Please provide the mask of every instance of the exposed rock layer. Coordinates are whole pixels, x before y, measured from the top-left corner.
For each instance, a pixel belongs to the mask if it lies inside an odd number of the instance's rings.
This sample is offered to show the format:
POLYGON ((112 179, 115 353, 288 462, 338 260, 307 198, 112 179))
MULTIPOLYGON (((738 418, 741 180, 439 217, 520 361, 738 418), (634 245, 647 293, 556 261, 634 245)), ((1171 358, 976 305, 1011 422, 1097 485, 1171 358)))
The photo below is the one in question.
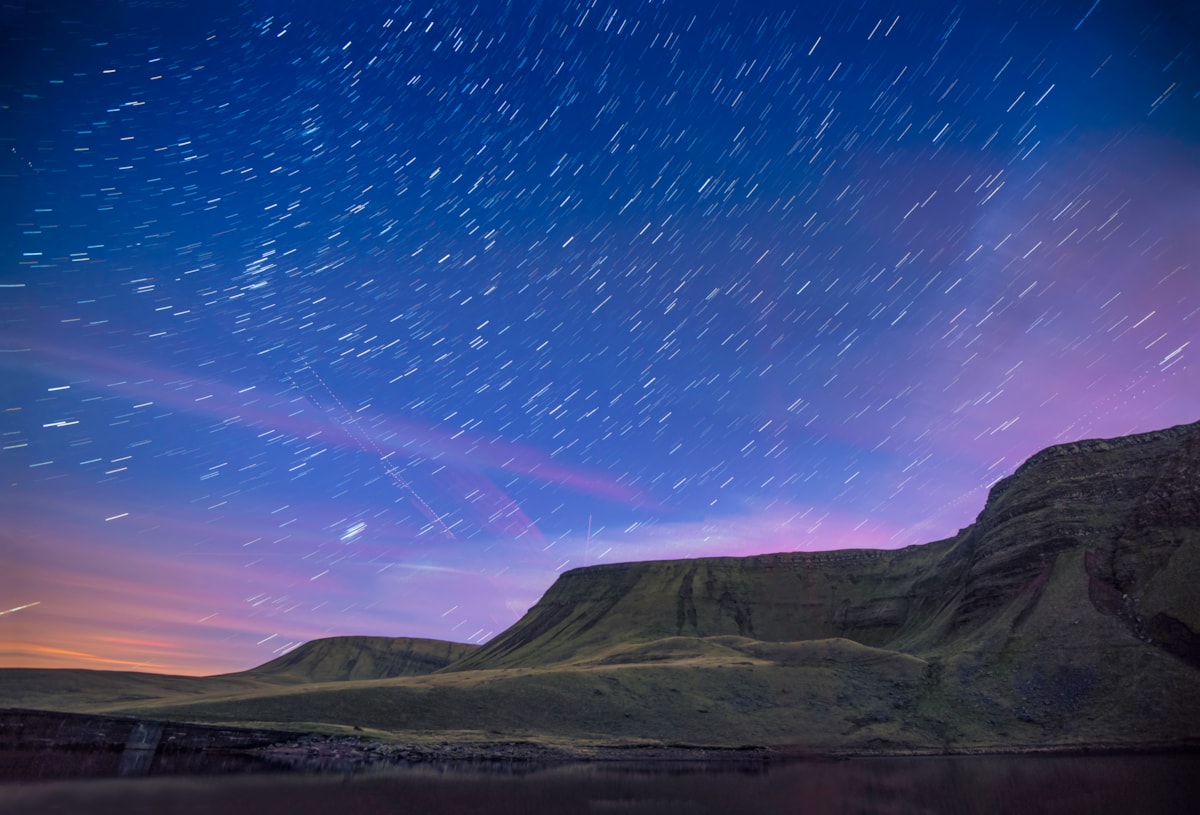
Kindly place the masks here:
POLYGON ((893 551, 863 550, 615 564, 577 569, 563 574, 521 621, 448 670, 534 666, 573 661, 617 643, 680 636, 736 635, 770 642, 841 637, 876 647, 919 653, 948 652, 970 646, 1003 616, 1028 614, 1034 609, 1056 564, 1066 554, 1083 553, 1078 574, 1061 576, 1086 581, 1092 609, 1121 621, 1131 633, 1187 660, 1200 656, 1200 599, 1192 589, 1200 576, 1200 423, 1115 440, 1079 442, 1050 448, 1032 457, 1013 474, 994 485, 978 521, 951 539, 893 551))

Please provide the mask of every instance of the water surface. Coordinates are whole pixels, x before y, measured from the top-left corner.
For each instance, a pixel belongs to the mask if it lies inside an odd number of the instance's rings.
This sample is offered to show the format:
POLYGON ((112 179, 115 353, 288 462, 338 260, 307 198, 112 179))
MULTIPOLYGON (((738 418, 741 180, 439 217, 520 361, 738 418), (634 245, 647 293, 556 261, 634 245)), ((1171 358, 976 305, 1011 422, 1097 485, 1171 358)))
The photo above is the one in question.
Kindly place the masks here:
POLYGON ((401 813, 522 815, 584 813, 942 813, 1174 813, 1195 811, 1200 787, 1200 755, 1146 756, 1050 756, 862 759, 834 762, 801 762, 768 765, 626 764, 593 763, 537 768, 517 764, 482 767, 419 767, 348 774, 275 774, 99 779, 9 783, 0 786, 0 811, 14 815, 73 813, 239 815, 342 813, 358 815, 401 813))

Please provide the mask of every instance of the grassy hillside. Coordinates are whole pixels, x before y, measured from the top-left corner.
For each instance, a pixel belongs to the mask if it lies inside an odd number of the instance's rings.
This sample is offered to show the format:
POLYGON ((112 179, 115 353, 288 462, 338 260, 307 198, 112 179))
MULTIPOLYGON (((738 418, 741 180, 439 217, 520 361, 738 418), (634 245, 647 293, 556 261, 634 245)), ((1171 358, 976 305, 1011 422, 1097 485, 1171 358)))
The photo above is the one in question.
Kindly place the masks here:
POLYGON ((602 741, 800 744, 813 749, 829 749, 851 736, 862 742, 895 737, 900 720, 886 712, 891 692, 915 700, 928 667, 923 661, 841 640, 773 645, 737 637, 705 639, 679 638, 644 645, 633 651, 616 648, 593 663, 569 668, 489 670, 371 682, 353 682, 247 692, 216 701, 168 705, 149 703, 126 706, 124 713, 205 722, 305 722, 393 731, 463 731, 512 737, 602 741), (877 700, 865 708, 862 699, 877 700))
POLYGON ((311 641, 270 662, 246 672, 247 676, 272 681, 319 682, 390 678, 428 674, 448 666, 474 651, 479 646, 431 639, 351 636, 333 637, 311 641))
POLYGON ((33 669, 11 668, 0 670, 0 707, 24 708, 96 713, 146 701, 170 699, 182 702, 216 695, 233 694, 275 687, 274 685, 240 673, 209 677, 176 676, 136 672, 103 671, 79 669, 33 669))
POLYGON ((929 613, 914 621, 911 613, 922 599, 921 586, 946 553, 949 541, 895 551, 860 550, 811 554, 784 554, 737 558, 716 558, 607 565, 574 570, 561 576, 544 597, 517 623, 477 651, 452 666, 450 670, 546 665, 574 661, 615 642, 651 641, 674 636, 704 637, 730 635, 777 642, 843 637, 872 646, 886 647, 904 631, 927 621, 929 613))
POLYGON ((685 743, 707 745, 769 744, 812 752, 878 752, 1000 750, 1027 747, 1178 743, 1180 721, 1200 722, 1200 700, 1193 677, 1172 658, 1149 646, 1137 648, 1101 669, 1071 653, 1067 659, 1016 663, 981 672, 970 660, 926 660, 838 639, 776 644, 733 637, 676 638, 611 650, 588 664, 539 668, 481 670, 379 681, 334 683, 243 692, 225 698, 179 704, 143 703, 122 707, 123 714, 191 721, 305 728, 335 732, 363 731, 421 738, 504 738, 601 743, 685 743), (1138 678, 1148 672, 1169 678, 1156 694, 1137 689, 1138 678), (1136 710, 1126 703, 1132 690, 1139 696, 1136 710))
POLYGON ((282 685, 307 685, 316 683, 426 675, 444 667, 474 650, 477 646, 430 639, 345 636, 313 640, 272 661, 248 671, 204 677, 163 675, 150 673, 61 669, 0 669, 0 707, 46 709, 73 712, 118 712, 145 702, 183 704, 196 700, 258 692, 273 693, 282 685))

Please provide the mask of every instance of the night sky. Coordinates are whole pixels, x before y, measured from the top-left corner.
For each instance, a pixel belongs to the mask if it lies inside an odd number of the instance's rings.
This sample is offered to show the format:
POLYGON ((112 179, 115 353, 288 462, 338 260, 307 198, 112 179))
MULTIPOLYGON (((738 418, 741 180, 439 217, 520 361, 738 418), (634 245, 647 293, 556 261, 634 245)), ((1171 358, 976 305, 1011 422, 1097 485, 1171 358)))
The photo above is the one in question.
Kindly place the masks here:
POLYGON ((368 634, 484 642, 517 620, 564 569, 617 561, 918 544, 950 536, 975 518, 991 485, 1039 449, 1058 442, 1151 430, 1200 418, 1200 9, 1188 2, 851 2, 223 0, 200 2, 8 0, 1 5, 0 168, 4 523, 0 530, 0 664, 206 673, 250 668, 316 636, 368 634))

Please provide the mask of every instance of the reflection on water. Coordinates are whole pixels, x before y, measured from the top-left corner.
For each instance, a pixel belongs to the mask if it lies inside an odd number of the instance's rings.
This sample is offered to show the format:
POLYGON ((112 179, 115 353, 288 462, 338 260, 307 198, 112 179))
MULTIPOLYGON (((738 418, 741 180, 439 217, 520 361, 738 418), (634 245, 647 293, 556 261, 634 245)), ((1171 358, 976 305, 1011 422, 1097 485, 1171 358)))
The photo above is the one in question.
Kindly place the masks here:
POLYGON ((6 785, 14 781, 88 778, 97 779, 118 777, 131 778, 148 775, 167 776, 284 771, 290 769, 286 764, 261 758, 241 751, 211 752, 190 751, 170 752, 126 747, 122 749, 0 749, 0 802, 6 785))
POLYGON ((372 815, 388 813, 493 813, 497 815, 544 813, 839 813, 862 812, 898 813, 947 812, 998 813, 1173 813, 1194 811, 1200 784, 1200 755, 1079 757, 1059 756, 864 759, 836 762, 806 762, 753 766, 674 764, 580 764, 530 770, 519 764, 470 769, 426 767, 384 770, 354 775, 309 774, 54 781, 0 785, 0 811, 17 815, 49 813, 159 813, 236 815, 286 812, 292 815, 338 812, 372 815))

